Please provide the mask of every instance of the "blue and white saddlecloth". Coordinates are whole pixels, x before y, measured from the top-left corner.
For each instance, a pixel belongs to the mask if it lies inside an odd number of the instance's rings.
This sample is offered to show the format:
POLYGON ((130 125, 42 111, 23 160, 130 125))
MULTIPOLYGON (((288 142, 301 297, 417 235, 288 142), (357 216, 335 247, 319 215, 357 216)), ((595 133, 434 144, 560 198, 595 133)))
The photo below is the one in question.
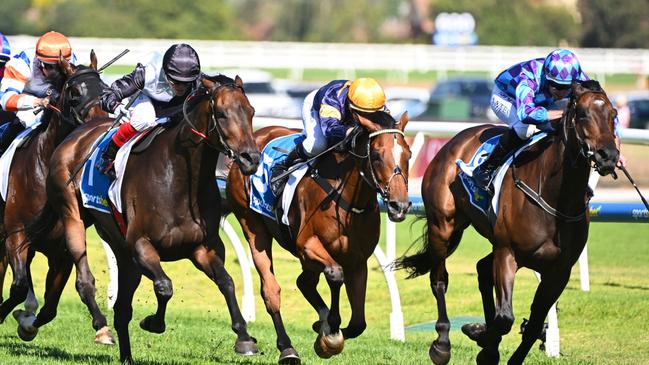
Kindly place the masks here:
POLYGON ((96 166, 100 159, 103 152, 114 134, 116 133, 117 129, 113 129, 100 141, 96 141, 93 146, 94 152, 86 162, 83 169, 80 188, 83 206, 87 208, 93 209, 101 212, 111 214, 108 198, 108 192, 111 182, 107 175, 103 174, 96 166))
MULTIPOLYGON (((274 195, 270 188, 271 169, 274 164, 284 159, 288 152, 295 148, 296 144, 303 140, 305 136, 301 134, 292 134, 274 139, 265 146, 262 152, 262 160, 256 172, 250 177, 251 185, 251 191, 250 208, 255 211, 274 220, 275 220, 275 208, 279 198, 274 195)), ((302 175, 297 178, 294 176, 295 172, 289 177, 289 181, 284 190, 284 196, 292 198, 292 195, 299 180, 304 174, 308 168, 306 165, 296 171, 302 175)))
POLYGON ((493 215, 497 217, 498 209, 499 195, 504 177, 508 169, 515 157, 548 135, 544 131, 534 135, 521 147, 513 153, 509 154, 501 166, 497 169, 492 183, 494 194, 493 199, 487 191, 476 186, 473 177, 473 171, 484 162, 493 150, 502 135, 497 135, 484 142, 479 148, 468 163, 465 163, 459 159, 455 162, 461 170, 459 177, 472 205, 489 217, 489 206, 491 205, 493 215))

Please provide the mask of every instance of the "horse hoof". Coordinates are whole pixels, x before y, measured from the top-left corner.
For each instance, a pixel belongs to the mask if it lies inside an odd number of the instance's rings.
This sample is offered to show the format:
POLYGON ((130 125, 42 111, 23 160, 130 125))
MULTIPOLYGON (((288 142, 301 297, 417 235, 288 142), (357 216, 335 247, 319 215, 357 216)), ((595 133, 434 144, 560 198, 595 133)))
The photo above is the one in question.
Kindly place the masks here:
POLYGON ((496 352, 483 349, 478 354, 476 358, 476 364, 479 365, 498 365, 500 357, 499 358, 499 353, 496 349, 496 352))
POLYGON ((236 353, 241 355, 248 356, 255 355, 259 353, 256 342, 253 338, 253 340, 243 341, 236 341, 234 347, 234 349, 236 353))
POLYGON ((300 364, 301 360, 298 353, 297 352, 294 348, 290 347, 291 348, 284 349, 281 353, 278 362, 280 364, 288 364, 293 365, 300 364))
POLYGON ((344 338, 341 331, 338 331, 337 333, 329 335, 319 335, 316 340, 314 344, 314 349, 317 355, 321 358, 327 359, 342 352, 344 347, 344 338))
POLYGON ((149 332, 159 334, 164 333, 166 329, 166 325, 164 321, 157 321, 155 315, 150 315, 141 320, 139 324, 142 329, 149 332))
POLYGON ((109 327, 105 326, 104 326, 96 332, 95 343, 104 345, 108 345, 110 346, 115 345, 115 341, 111 331, 109 327))
POLYGON ((20 338, 24 341, 32 341, 36 336, 38 332, 38 328, 34 327, 33 324, 36 320, 36 316, 32 313, 25 311, 21 310, 17 310, 12 313, 14 317, 18 323, 17 332, 20 338))
POLYGON ((436 339, 431 345, 429 349, 429 356, 432 362, 436 365, 443 365, 447 364, 450 360, 451 355, 450 350, 450 346, 446 345, 441 345, 436 339))
POLYGON ((466 324, 461 327, 462 332, 473 341, 478 342, 486 331, 486 325, 483 323, 472 323, 470 324, 466 324))

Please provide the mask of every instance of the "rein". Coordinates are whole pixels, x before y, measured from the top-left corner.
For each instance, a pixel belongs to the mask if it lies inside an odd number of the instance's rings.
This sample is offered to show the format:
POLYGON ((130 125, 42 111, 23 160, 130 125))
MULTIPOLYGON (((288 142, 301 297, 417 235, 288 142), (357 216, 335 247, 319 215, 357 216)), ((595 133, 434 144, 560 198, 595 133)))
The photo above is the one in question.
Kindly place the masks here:
POLYGON ((200 88, 190 94, 183 103, 183 120, 189 124, 191 128, 190 131, 201 138, 207 145, 218 151, 223 153, 231 159, 236 160, 237 156, 236 152, 230 147, 224 139, 222 129, 217 120, 217 112, 214 100, 218 92, 225 87, 231 87, 243 90, 244 89, 234 83, 223 83, 209 90, 202 88, 200 88), (209 95, 210 99, 210 121, 206 132, 204 133, 198 130, 198 129, 188 116, 188 105, 196 99, 196 103, 200 102, 209 95), (209 139, 209 135, 216 130, 220 146, 214 145, 209 139))
MULTIPOLYGON (((602 94, 602 92, 589 90, 581 94, 578 99, 573 95, 570 100, 561 122, 562 126, 561 142, 565 147, 566 151, 570 151, 569 144, 569 131, 571 130, 575 137, 579 146, 577 158, 573 159, 569 157, 574 166, 579 156, 583 156, 588 162, 594 154, 591 148, 579 135, 576 130, 575 119, 576 107, 578 100, 586 94, 591 93, 595 93, 602 94)), ((519 178, 516 170, 515 161, 512 161, 512 176, 515 186, 520 189, 523 193, 533 201, 547 213, 566 222, 578 222, 582 220, 586 217, 586 213, 588 209, 588 203, 590 196, 584 207, 583 211, 576 215, 568 215, 561 212, 554 208, 542 198, 540 194, 535 191, 519 178)), ((514 154, 514 160, 519 156, 514 154)), ((597 165, 594 167, 597 169, 597 165)))

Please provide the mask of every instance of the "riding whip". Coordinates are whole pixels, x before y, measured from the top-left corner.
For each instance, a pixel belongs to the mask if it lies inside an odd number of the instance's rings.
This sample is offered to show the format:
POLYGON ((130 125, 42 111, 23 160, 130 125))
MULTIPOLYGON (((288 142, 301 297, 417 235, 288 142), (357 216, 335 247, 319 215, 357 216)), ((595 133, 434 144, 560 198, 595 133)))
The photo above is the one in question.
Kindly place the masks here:
MULTIPOLYGON (((115 126, 121 119, 124 115, 124 110, 129 109, 142 92, 142 90, 138 90, 130 99, 126 106, 121 110, 115 118, 113 122, 105 132, 101 136, 98 140, 99 141, 103 140, 105 137, 115 126)), ((74 180, 76 176, 83 167, 87 161, 98 147, 100 143, 96 143, 90 151, 84 158, 81 163, 77 166, 67 182, 66 181, 66 186, 70 184, 74 180)))
POLYGON ((111 65, 115 62, 120 58, 130 51, 129 49, 126 49, 105 64, 96 71, 99 73, 100 73, 105 69, 111 65))
POLYGON ((647 209, 648 211, 649 209, 649 205, 637 186, 635 182, 624 165, 620 165, 618 168, 623 171, 626 176, 633 186, 639 195, 643 203, 647 209))

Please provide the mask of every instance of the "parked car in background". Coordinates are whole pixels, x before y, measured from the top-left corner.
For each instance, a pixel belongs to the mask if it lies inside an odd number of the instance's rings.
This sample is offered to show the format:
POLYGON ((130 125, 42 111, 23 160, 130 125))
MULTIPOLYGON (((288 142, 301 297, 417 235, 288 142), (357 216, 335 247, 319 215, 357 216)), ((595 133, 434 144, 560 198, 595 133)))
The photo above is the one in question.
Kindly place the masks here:
MULTIPOLYGON (((629 128, 649 129, 649 91, 634 91, 622 94, 625 96, 627 105, 629 109, 630 115, 629 128)), ((617 102, 620 98, 620 95, 615 95, 612 99, 613 104, 617 107, 617 102)))
POLYGON ((233 78, 238 74, 243 81, 245 92, 251 104, 255 109, 255 116, 266 117, 289 118, 293 119, 301 117, 301 103, 297 101, 287 93, 285 89, 278 89, 271 74, 262 70, 250 69, 231 69, 221 71, 221 73, 229 77, 233 78))
POLYGON ((493 122, 498 121, 490 106, 491 95, 494 84, 492 79, 476 76, 458 76, 439 81, 431 92, 426 111, 417 118, 423 120, 456 120, 486 122, 493 122))
POLYGON ((386 105, 390 111, 390 112, 397 120, 404 112, 408 112, 409 119, 414 119, 426 111, 427 104, 431 93, 426 88, 410 87, 385 87, 384 89, 386 96, 386 105))

